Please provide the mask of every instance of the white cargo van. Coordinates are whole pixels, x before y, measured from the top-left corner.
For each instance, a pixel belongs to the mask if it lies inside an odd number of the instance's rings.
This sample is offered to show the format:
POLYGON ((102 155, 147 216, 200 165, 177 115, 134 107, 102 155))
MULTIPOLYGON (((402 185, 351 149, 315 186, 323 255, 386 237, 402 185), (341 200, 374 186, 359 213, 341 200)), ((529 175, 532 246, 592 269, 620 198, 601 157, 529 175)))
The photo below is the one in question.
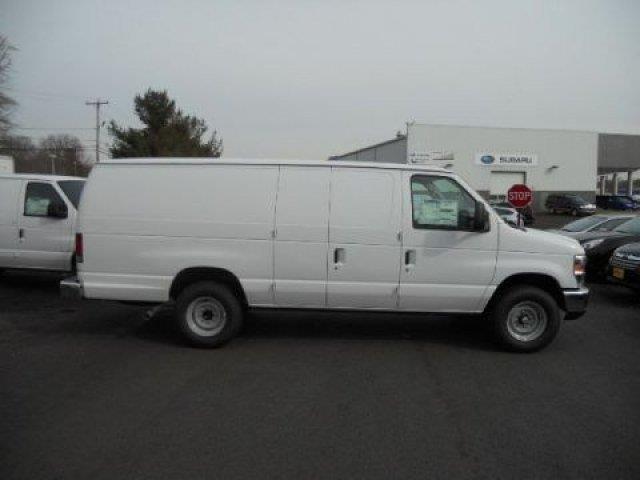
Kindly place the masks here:
POLYGON ((73 271, 74 237, 77 208, 85 179, 76 177, 20 174, 0 175, 0 269, 30 269, 60 271, 73 271))
POLYGON ((465 182, 447 170, 416 165, 249 160, 195 159, 109 159, 95 166, 84 190, 76 240, 78 275, 61 283, 63 295, 137 302, 176 302, 177 319, 184 334, 196 344, 216 347, 237 333, 247 308, 278 308, 487 314, 500 340, 513 350, 530 351, 546 346, 557 334, 562 318, 578 318, 586 308, 588 291, 583 284, 585 262, 584 251, 575 240, 552 234, 510 227, 465 182))

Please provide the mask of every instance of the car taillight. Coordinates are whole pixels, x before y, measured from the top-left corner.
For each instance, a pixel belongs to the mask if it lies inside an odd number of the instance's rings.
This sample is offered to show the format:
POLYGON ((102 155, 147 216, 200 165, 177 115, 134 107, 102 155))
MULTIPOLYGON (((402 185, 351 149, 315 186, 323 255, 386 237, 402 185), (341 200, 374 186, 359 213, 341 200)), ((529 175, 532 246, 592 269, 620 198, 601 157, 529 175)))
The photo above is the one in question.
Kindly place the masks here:
POLYGON ((76 233, 75 240, 75 250, 76 262, 78 263, 82 263, 83 261, 83 238, 82 233, 76 233))

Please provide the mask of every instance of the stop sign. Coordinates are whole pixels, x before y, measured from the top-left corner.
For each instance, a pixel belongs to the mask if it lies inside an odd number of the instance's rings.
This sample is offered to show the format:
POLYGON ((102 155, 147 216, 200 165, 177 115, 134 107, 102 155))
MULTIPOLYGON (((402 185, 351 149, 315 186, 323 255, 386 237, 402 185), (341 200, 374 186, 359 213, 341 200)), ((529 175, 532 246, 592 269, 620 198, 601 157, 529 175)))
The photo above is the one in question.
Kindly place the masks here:
POLYGON ((531 189, 527 186, 523 184, 516 184, 509 188, 507 195, 507 200, 513 207, 518 208, 522 208, 530 205, 533 199, 533 193, 531 189))

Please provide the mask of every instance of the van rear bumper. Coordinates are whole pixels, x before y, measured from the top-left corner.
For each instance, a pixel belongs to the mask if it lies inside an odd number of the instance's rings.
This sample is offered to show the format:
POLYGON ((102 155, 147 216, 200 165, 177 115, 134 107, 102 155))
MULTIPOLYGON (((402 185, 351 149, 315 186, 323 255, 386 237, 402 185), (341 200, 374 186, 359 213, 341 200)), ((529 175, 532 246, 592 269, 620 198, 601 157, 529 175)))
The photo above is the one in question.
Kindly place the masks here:
POLYGON ((78 280, 77 276, 73 276, 65 279, 60 282, 60 295, 64 298, 73 299, 78 300, 84 297, 82 286, 78 280))
POLYGON ((585 287, 577 289, 569 289, 563 291, 564 299, 564 309, 566 312, 565 319, 570 320, 580 318, 586 311, 589 298, 589 290, 585 287))

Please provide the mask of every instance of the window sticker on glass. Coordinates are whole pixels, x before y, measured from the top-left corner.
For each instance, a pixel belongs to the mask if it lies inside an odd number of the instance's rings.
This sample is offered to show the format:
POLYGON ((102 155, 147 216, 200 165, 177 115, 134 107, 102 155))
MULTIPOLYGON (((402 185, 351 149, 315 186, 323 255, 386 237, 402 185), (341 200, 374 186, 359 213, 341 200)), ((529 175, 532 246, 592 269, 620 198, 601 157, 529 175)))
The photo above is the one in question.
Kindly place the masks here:
POLYGON ((458 227, 458 201, 454 200, 435 199, 427 198, 429 196, 417 196, 416 201, 421 203, 414 210, 417 214, 416 222, 423 225, 454 227, 458 227))
POLYGON ((34 196, 26 198, 25 214, 31 216, 46 216, 48 212, 48 208, 51 200, 47 198, 33 197, 34 196))
POLYGON ((414 228, 430 229, 467 230, 472 228, 475 211, 475 202, 467 192, 458 184, 454 180, 435 176, 420 175, 412 177, 411 185, 414 228))

